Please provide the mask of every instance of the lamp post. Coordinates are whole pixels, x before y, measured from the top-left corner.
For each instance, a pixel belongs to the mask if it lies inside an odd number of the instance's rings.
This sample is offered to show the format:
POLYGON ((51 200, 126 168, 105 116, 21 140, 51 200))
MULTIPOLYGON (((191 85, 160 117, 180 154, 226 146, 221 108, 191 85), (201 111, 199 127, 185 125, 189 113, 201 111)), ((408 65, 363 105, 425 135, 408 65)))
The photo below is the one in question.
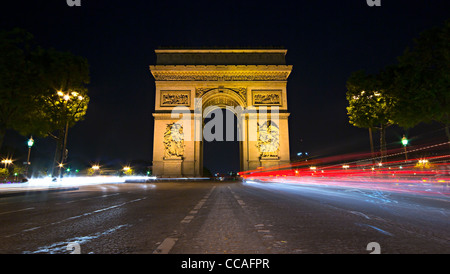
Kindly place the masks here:
POLYGON ((98 174, 100 174, 100 170, 99 172, 100 168, 100 166, 96 164, 92 166, 91 169, 93 170, 93 174, 91 175, 95 175, 95 174, 98 170, 98 174))
POLYGON ((405 158, 405 162, 408 161, 407 152, 407 150, 406 146, 408 145, 409 141, 405 136, 404 134, 403 137, 401 141, 404 148, 405 158))
POLYGON ((7 165, 12 164, 13 161, 10 159, 4 159, 0 162, 2 163, 6 166, 4 167, 7 168, 7 165))
POLYGON ((28 171, 30 163, 30 159, 31 149, 34 144, 34 141, 31 135, 30 138, 27 143, 28 147, 28 153, 26 165, 25 176, 26 178, 28 175, 28 171))
MULTIPOLYGON (((86 98, 79 93, 74 91, 66 93, 60 90, 56 93, 61 103, 65 105, 64 110, 65 119, 64 134, 61 135, 61 146, 58 146, 56 150, 52 170, 52 176, 54 172, 55 163, 59 160, 63 165, 68 157, 68 152, 66 148, 67 146, 67 140, 69 125, 69 120, 73 115, 69 112, 67 104, 77 102, 81 104, 86 98), (62 150, 58 160, 58 147, 62 150)), ((60 167, 58 177, 62 177, 61 169, 60 167)))

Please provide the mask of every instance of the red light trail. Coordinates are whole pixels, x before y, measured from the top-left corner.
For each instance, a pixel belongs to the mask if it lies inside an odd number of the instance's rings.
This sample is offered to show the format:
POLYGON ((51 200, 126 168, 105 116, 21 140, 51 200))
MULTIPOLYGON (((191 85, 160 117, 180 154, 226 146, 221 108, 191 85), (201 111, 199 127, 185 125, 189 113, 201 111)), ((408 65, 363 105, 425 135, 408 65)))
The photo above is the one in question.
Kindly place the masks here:
MULTIPOLYGON (((369 154, 352 154, 328 157, 293 163, 289 165, 258 169, 239 173, 244 180, 255 180, 261 182, 292 183, 308 185, 345 187, 398 192, 406 192, 415 194, 450 195, 450 154, 399 160, 405 153, 398 150, 391 150, 384 156, 365 158, 369 154)), ((446 150, 450 142, 443 143, 410 149, 408 152, 411 156, 414 152, 433 154, 441 153, 446 150)))

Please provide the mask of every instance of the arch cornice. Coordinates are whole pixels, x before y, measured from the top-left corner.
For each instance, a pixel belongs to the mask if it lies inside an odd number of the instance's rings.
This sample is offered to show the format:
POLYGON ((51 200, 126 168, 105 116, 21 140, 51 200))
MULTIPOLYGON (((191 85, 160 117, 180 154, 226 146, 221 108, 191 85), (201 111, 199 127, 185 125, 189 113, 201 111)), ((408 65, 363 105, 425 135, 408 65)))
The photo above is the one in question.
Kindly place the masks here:
POLYGON ((292 65, 153 65, 149 67, 156 81, 286 81, 292 70, 292 65))

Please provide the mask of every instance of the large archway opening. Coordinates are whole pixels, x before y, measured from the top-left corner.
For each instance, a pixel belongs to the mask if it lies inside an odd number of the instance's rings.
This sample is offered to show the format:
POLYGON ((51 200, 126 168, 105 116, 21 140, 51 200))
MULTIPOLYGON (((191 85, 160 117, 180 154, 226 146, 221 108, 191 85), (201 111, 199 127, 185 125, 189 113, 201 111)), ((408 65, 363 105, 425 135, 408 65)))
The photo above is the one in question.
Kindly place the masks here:
POLYGON ((218 88, 210 90, 202 96, 203 124, 202 148, 201 155, 202 153, 203 176, 209 176, 217 174, 235 174, 242 169, 242 142, 243 138, 241 120, 237 117, 241 118, 244 104, 242 98, 236 92, 231 89, 218 88))
POLYGON ((219 174, 234 174, 240 171, 240 163, 241 147, 238 135, 237 117, 231 110, 224 108, 218 108, 210 113, 210 117, 204 119, 204 124, 213 123, 220 121, 224 124, 223 130, 216 126, 218 123, 211 127, 211 131, 215 137, 213 140, 203 137, 203 176, 213 176, 219 174))

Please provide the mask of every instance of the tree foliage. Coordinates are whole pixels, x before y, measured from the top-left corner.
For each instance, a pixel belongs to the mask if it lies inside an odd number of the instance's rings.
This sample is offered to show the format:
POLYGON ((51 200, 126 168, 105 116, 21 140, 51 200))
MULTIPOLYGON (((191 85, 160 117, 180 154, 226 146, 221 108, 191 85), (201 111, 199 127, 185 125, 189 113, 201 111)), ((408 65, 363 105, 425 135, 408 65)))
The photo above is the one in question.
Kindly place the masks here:
POLYGON ((60 52, 52 49, 46 50, 35 45, 32 34, 20 29, 0 33, 0 148, 7 129, 17 130, 22 135, 30 135, 44 137, 50 135, 60 140, 66 126, 71 127, 84 118, 88 107, 89 99, 86 86, 89 82, 89 67, 86 59, 74 55, 69 52, 60 52))
POLYGON ((421 122, 427 122, 433 120, 448 123, 448 117, 450 106, 450 21, 447 21, 442 28, 436 28, 423 32, 418 39, 416 39, 412 49, 407 49, 399 59, 397 78, 395 92, 395 96, 399 98, 400 104, 395 116, 397 123, 402 126, 407 127, 411 127, 421 122))
POLYGON ((6 32, 7 31, 0 32, 0 148, 7 129, 18 129, 26 122, 28 113, 37 107, 34 103, 34 99, 38 93, 39 77, 39 69, 34 60, 36 49, 33 40, 33 36, 29 33, 20 29, 16 29, 6 32))
POLYGON ((391 96, 386 87, 388 87, 391 80, 389 72, 382 72, 376 75, 368 75, 363 71, 358 71, 353 73, 352 73, 347 82, 347 92, 346 96, 349 104, 347 108, 349 121, 354 126, 362 128, 368 128, 371 133, 373 129, 377 129, 381 132, 380 136, 381 150, 383 155, 385 148, 385 130, 394 123, 392 119, 392 109, 395 108, 396 100, 395 98, 391 96))
POLYGON ((448 131, 448 127, 450 123, 450 19, 442 27, 438 27, 425 31, 415 40, 412 48, 408 48, 398 59, 399 60, 395 77, 395 84, 392 90, 393 95, 398 99, 398 106, 393 114, 396 123, 402 127, 407 128, 413 127, 422 122, 427 122, 436 121, 442 123, 446 126, 448 137, 450 141, 450 135, 448 131))
POLYGON ((22 130, 23 134, 32 133, 38 133, 45 136, 55 131, 62 131, 68 122, 69 127, 75 126, 76 122, 84 119, 89 102, 88 91, 85 85, 89 83, 89 68, 86 59, 71 54, 67 52, 58 52, 54 50, 48 50, 39 52, 39 57, 43 70, 40 80, 42 84, 39 96, 35 97, 35 103, 41 107, 33 111, 29 117, 29 123, 26 124, 26 129, 22 130))
POLYGON ((406 49, 402 56, 398 57, 398 64, 387 67, 379 73, 374 75, 368 75, 361 71, 353 72, 347 82, 347 99, 349 104, 347 108, 349 121, 353 126, 372 129, 377 128, 381 130, 381 146, 383 151, 384 131, 388 126, 396 124, 404 128, 413 127, 422 122, 438 121, 445 125, 447 135, 450 141, 450 133, 449 128, 450 118, 450 19, 441 27, 431 29, 422 33, 418 39, 414 40, 414 47, 406 49))

